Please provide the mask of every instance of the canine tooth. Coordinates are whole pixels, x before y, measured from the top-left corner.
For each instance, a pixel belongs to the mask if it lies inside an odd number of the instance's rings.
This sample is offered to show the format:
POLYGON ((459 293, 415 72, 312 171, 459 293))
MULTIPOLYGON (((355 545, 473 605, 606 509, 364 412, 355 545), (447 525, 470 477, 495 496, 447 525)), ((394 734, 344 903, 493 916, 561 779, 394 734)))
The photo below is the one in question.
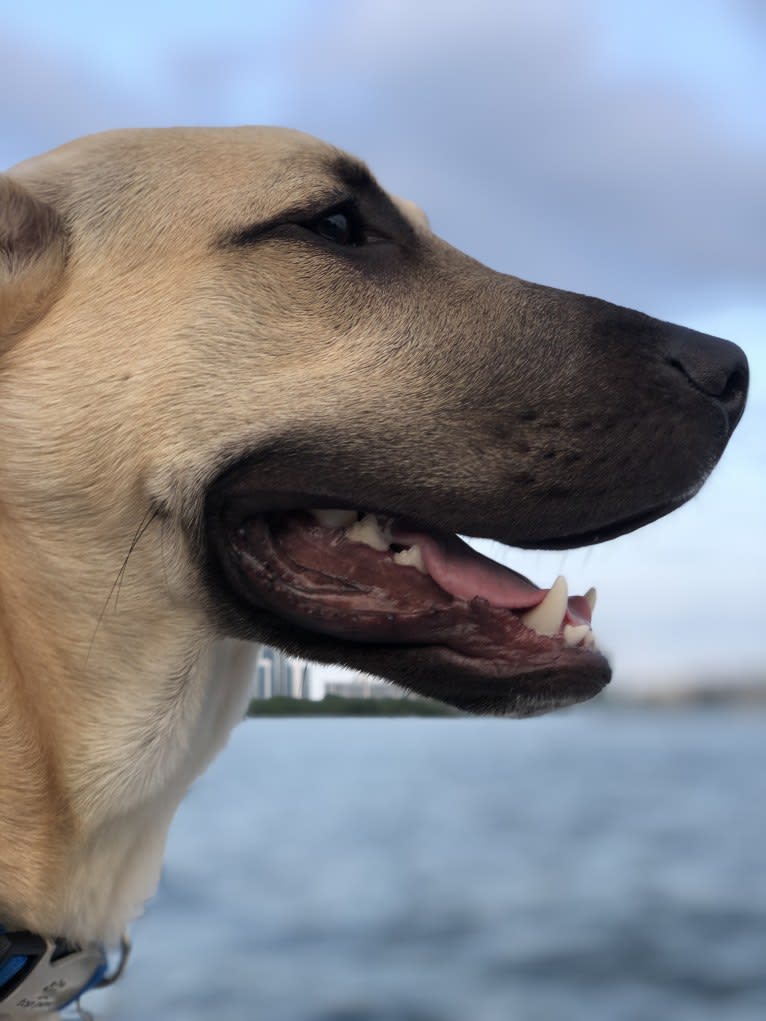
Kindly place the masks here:
POLYGON ((542 635, 551 636, 559 632, 568 604, 568 586, 564 576, 559 576, 541 603, 525 614, 521 616, 522 622, 528 627, 542 635))
POLYGON ((596 605, 597 597, 597 591, 595 587, 592 587, 586 592, 584 597, 588 604, 590 608, 591 614, 593 614, 596 605))
POLYGON ((571 625, 565 625, 563 632, 564 641, 566 645, 572 647, 576 646, 587 636, 590 631, 590 627, 586 624, 573 626, 571 625))
POLYGON ((357 512, 353 510, 328 508, 310 509, 309 513, 322 525, 329 528, 343 528, 355 522, 357 518, 357 512))
POLYGON ((347 528, 345 532, 346 536, 350 541, 365 544, 379 551, 384 551, 388 549, 391 540, 389 534, 388 538, 381 529, 375 515, 366 514, 360 521, 356 521, 347 528))
POLYGON ((420 572, 426 574, 428 573, 424 564, 420 547, 416 545, 393 554, 393 559, 398 565, 415 567, 420 572))
POLYGON ((583 644, 584 648, 589 649, 593 649, 597 648, 597 643, 596 638, 592 630, 589 630, 588 634, 585 637, 583 644))

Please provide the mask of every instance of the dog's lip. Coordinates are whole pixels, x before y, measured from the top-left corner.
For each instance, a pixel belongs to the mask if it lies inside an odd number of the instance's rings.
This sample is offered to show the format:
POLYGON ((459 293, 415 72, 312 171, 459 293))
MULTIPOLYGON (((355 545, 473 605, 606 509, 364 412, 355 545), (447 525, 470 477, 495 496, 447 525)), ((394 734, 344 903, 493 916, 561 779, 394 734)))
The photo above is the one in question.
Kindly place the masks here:
MULTIPOLYGON (((596 649, 589 649, 560 647, 555 651, 559 654, 553 668, 522 679, 529 687, 531 707, 520 713, 514 709, 516 715, 531 716, 586 701, 599 693, 610 680, 611 670, 606 657, 596 649), (540 690, 547 685, 549 690, 540 690)), ((473 681, 474 677, 486 684, 517 689, 520 681, 518 677, 509 678, 501 666, 492 660, 470 657, 450 646, 429 646, 428 650, 439 662, 457 667, 473 681)), ((474 702, 469 701, 470 695, 465 696, 463 707, 473 711, 486 711, 481 707, 482 695, 474 692, 474 702)), ((512 697, 518 700, 518 690, 514 690, 512 697)), ((437 692, 433 697, 443 697, 437 692)))
MULTIPOLYGON (((510 548, 554 551, 575 549, 606 542, 638 529, 678 509, 691 499, 701 487, 701 482, 675 499, 653 505, 635 514, 613 520, 584 531, 564 534, 542 534, 531 539, 525 536, 487 534, 473 529, 455 529, 457 533, 471 539, 490 539, 510 548)), ((357 511, 360 506, 336 494, 296 490, 270 491, 254 489, 245 477, 240 484, 235 478, 226 487, 225 497, 213 499, 209 507, 209 513, 223 518, 227 526, 237 525, 256 515, 273 511, 287 511, 311 508, 343 508, 357 511)), ((414 515, 405 507, 377 505, 364 507, 370 513, 384 517, 396 518, 413 530, 449 535, 453 530, 441 527, 436 521, 427 521, 414 515)))
MULTIPOLYGON (((468 656, 458 650, 440 643, 420 644, 375 645, 336 639, 290 624, 290 641, 293 654, 301 656, 301 645, 311 646, 313 660, 330 664, 353 662, 354 667, 372 675, 386 678, 419 695, 437 700, 471 713, 526 717, 538 715, 586 701, 598 695, 610 681, 611 669, 608 660, 599 651, 569 648, 542 638, 548 644, 538 662, 519 673, 509 673, 507 667, 492 659, 468 656), (412 679, 413 666, 417 673, 417 680, 412 679), (363 662, 356 661, 356 656, 365 657, 363 662)), ((275 614, 266 614, 281 631, 282 620, 275 614)))
POLYGON ((624 517, 587 531, 551 537, 542 536, 538 539, 517 541, 511 544, 519 549, 556 550, 566 550, 604 543, 641 528, 678 509, 699 491, 700 486, 696 486, 680 498, 654 505, 634 515, 624 517))

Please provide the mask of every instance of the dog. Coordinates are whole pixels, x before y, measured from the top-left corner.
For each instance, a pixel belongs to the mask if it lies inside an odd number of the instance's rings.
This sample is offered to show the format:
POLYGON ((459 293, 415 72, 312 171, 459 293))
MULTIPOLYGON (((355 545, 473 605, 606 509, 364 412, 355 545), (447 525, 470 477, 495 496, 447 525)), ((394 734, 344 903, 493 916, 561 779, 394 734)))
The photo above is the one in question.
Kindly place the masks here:
POLYGON ((62 977, 63 991, 45 993, 31 958, 10 977, 9 958, 25 959, 18 939, 36 937, 50 977, 58 963, 115 943, 156 887, 168 825, 184 793, 244 715, 258 642, 310 659, 348 665, 466 710, 525 716, 592 697, 611 674, 590 630, 594 592, 569 596, 563 578, 546 590, 471 550, 456 533, 528 548, 563 549, 609 540, 674 510, 696 493, 722 453, 745 408, 747 361, 737 346, 614 305, 496 273, 434 236, 418 207, 387 194, 361 162, 314 138, 283 128, 119 130, 83 138, 0 174, 0 920, 6 936, 5 986, 0 968, 0 1018, 57 1008, 97 976, 62 977))

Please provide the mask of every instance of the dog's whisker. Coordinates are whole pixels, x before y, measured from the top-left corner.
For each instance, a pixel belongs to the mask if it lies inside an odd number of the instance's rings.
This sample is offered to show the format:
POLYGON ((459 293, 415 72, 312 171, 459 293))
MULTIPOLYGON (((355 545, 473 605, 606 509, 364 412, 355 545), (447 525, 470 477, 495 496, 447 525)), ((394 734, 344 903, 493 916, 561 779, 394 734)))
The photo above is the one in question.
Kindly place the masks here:
MULTIPOLYGON (((139 526, 135 535, 112 588, 115 594, 114 609, 117 610, 120 593, 130 557, 135 550, 140 540, 152 522, 159 513, 156 508, 150 508, 139 526)), ((111 596, 111 591, 107 601, 111 596)))
POLYGON ((153 507, 148 510, 142 519, 134 535, 126 555, 116 576, 110 588, 98 618, 89 643, 84 665, 86 672, 90 660, 90 656, 99 630, 103 622, 113 595, 115 595, 114 610, 116 611, 118 607, 119 592, 126 573, 129 560, 146 531, 159 512, 158 508, 153 507))
POLYGON ((170 584, 167 569, 165 546, 165 529, 167 520, 164 516, 160 518, 160 559, 166 588, 170 593, 170 584))

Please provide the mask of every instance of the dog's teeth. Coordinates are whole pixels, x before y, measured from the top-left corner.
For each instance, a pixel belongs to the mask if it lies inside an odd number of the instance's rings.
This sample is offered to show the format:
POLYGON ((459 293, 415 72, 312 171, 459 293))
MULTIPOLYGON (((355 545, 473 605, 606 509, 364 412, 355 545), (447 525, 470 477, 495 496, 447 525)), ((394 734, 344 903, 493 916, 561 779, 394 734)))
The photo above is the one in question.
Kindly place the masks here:
POLYGON ((591 614, 592 615, 595 609, 597 598, 597 591, 595 587, 592 587, 586 592, 584 597, 589 606, 591 614))
POLYGON ((424 563, 421 550, 418 545, 413 545, 412 547, 405 549, 393 554, 393 561, 399 565, 415 567, 420 572, 426 574, 428 573, 424 563))
POLYGON ((375 515, 366 514, 360 521, 356 521, 347 528, 345 534, 350 541, 365 544, 379 551, 387 550, 391 541, 390 534, 386 535, 381 528, 375 515))
POLYGON ((309 513, 322 525, 329 528, 344 528, 357 520, 357 512, 353 510, 341 509, 320 508, 309 510, 309 513))
POLYGON ((583 643, 584 648, 591 650, 597 648, 597 643, 596 638, 592 630, 589 629, 588 633, 585 636, 583 643))
POLYGON ((553 586, 540 604, 521 617, 522 622, 528 627, 540 634, 546 636, 556 635, 560 630, 568 606, 568 586, 564 576, 559 576, 553 586))
POLYGON ((566 625, 563 630, 563 636, 566 645, 572 647, 577 646, 590 632, 590 627, 586 624, 573 626, 571 625, 566 625))

